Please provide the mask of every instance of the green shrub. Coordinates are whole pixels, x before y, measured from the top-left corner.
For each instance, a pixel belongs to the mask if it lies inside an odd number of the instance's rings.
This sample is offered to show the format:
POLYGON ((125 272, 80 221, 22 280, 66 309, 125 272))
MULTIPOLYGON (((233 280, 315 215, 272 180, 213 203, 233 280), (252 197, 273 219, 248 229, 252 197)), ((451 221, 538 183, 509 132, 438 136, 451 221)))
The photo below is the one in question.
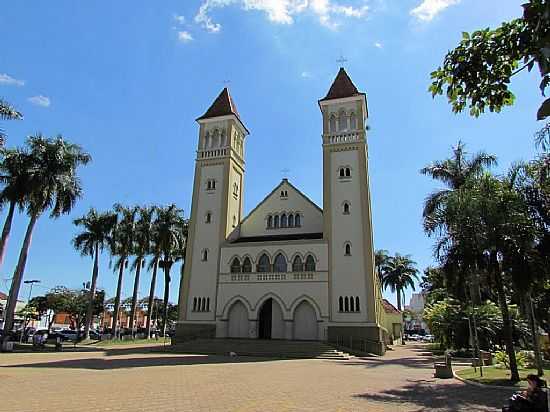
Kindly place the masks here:
MULTIPOLYGON (((503 367, 510 370, 510 364, 508 354, 504 351, 496 351, 494 359, 497 366, 503 367)), ((522 352, 516 352, 516 360, 518 368, 523 368, 527 362, 528 358, 525 352, 521 351, 522 352)))

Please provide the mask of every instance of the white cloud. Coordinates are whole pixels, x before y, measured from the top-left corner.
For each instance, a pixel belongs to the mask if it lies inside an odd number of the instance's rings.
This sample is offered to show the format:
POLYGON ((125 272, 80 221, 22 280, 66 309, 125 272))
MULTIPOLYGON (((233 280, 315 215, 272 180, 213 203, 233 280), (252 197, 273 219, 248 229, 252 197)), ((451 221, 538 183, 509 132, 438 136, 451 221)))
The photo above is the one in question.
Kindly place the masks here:
POLYGON ((0 84, 7 85, 23 86, 25 83, 25 81, 16 79, 12 77, 5 73, 4 74, 0 73, 0 84))
POLYGON ((378 42, 375 42, 374 45, 376 48, 382 49, 383 47, 382 43, 378 42))
POLYGON ((49 107, 51 103, 50 99, 47 97, 42 95, 39 95, 28 98, 28 101, 38 106, 45 107, 49 107))
POLYGON ((175 15, 173 17, 176 22, 181 25, 185 23, 185 17, 182 15, 173 14, 175 15))
POLYGON ((303 71, 301 74, 301 77, 304 78, 311 78, 311 73, 307 71, 303 71))
POLYGON ((440 13, 450 6, 458 4, 462 0, 422 0, 422 3, 412 10, 411 9, 410 14, 420 21, 427 22, 431 21, 435 17, 440 13))
POLYGON ((332 29, 338 28, 339 23, 333 21, 333 17, 338 16, 349 18, 360 18, 365 17, 368 11, 368 7, 363 0, 363 5, 356 7, 349 5, 336 4, 333 0, 203 0, 195 19, 196 22, 201 25, 209 32, 216 33, 221 30, 221 25, 214 22, 210 16, 210 12, 214 9, 221 8, 231 5, 239 5, 243 10, 247 11, 254 10, 264 12, 267 16, 268 20, 274 23, 281 24, 293 24, 295 16, 304 13, 309 13, 315 15, 321 24, 332 29))
POLYGON ((189 32, 185 31, 179 31, 178 34, 178 39, 182 42, 186 43, 192 41, 193 39, 192 35, 189 32))

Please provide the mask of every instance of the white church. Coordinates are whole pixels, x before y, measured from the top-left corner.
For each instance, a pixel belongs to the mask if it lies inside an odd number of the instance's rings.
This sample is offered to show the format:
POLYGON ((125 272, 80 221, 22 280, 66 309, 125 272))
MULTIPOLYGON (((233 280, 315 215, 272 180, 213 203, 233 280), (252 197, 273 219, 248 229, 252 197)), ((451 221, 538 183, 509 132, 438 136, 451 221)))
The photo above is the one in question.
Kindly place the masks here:
POLYGON ((384 340, 387 332, 382 326, 383 311, 380 290, 375 272, 368 168, 367 123, 368 115, 366 95, 358 90, 342 67, 325 97, 318 101, 322 117, 323 183, 323 208, 319 207, 285 178, 248 215, 244 216, 245 145, 249 133, 226 87, 205 114, 198 118, 199 132, 186 263, 179 296, 179 318, 176 329, 176 342, 196 338, 230 338, 332 341, 347 339, 363 339, 372 353, 384 354, 384 340))

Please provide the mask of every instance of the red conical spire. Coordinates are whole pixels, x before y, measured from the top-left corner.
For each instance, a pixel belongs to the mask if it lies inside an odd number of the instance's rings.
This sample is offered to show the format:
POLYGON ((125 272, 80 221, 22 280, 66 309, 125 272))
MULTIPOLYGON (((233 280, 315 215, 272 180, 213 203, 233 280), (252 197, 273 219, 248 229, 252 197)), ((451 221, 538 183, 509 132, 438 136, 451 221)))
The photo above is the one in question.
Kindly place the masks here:
POLYGON ((235 115, 240 121, 239 115, 234 102, 228 91, 227 87, 225 87, 212 104, 206 112, 206 113, 197 119, 198 120, 213 118, 228 115, 235 115))
POLYGON ((321 101, 344 98, 349 97, 360 95, 364 95, 364 93, 360 93, 346 72, 344 68, 340 68, 340 69, 336 77, 327 94, 321 101))

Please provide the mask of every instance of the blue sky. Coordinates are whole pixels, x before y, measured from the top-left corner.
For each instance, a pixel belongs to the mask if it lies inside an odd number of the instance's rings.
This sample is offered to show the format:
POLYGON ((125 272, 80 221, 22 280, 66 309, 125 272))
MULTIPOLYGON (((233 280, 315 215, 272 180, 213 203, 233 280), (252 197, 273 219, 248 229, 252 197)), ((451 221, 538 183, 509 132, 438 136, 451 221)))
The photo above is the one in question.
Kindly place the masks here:
MULTIPOLYGON (((117 202, 132 204, 178 204, 189 215, 198 125, 193 120, 204 112, 229 79, 231 92, 241 115, 251 134, 247 142, 245 207, 248 212, 279 182, 286 167, 291 181, 318 204, 322 205, 321 117, 316 101, 325 95, 337 71, 341 54, 348 60, 344 66, 359 89, 367 93, 370 118, 369 147, 375 247, 412 255, 421 269, 433 263, 432 241, 423 234, 421 224, 422 201, 438 185, 417 171, 427 163, 448 156, 451 145, 462 139, 471 151, 485 150, 498 156, 500 172, 515 160, 530 159, 536 154, 532 134, 542 126, 535 121, 535 113, 541 100, 536 73, 520 73, 511 86, 517 97, 516 106, 472 120, 467 114, 453 115, 444 97, 433 100, 427 90, 430 72, 440 64, 446 51, 456 45, 463 32, 496 25, 521 14, 520 0, 198 0, 150 2, 131 0, 82 2, 67 0, 52 2, 30 1, 5 3, 0 10, 0 35, 5 40, 0 47, 0 95, 25 114, 23 122, 1 122, 8 135, 7 146, 21 145, 27 135, 38 132, 53 136, 59 133, 92 153, 93 163, 80 171, 85 192, 72 214, 52 221, 44 215, 37 225, 24 278, 43 280, 37 294, 59 284, 77 288, 90 278, 91 262, 73 250, 70 242, 76 231, 71 220, 93 207, 105 210, 117 202)), ((0 271, 0 290, 7 292, 28 218, 19 214, 15 219, 5 263, 0 271)), ((102 257, 99 285, 113 296, 117 278, 102 257)), ((133 276, 125 274, 124 296, 130 296, 133 276)), ((171 296, 176 301, 178 285, 176 268, 171 296)), ((141 296, 147 293, 149 276, 142 277, 141 296)), ((29 289, 23 287, 20 296, 26 298, 29 289)), ((160 279, 156 291, 162 292, 160 279)))

